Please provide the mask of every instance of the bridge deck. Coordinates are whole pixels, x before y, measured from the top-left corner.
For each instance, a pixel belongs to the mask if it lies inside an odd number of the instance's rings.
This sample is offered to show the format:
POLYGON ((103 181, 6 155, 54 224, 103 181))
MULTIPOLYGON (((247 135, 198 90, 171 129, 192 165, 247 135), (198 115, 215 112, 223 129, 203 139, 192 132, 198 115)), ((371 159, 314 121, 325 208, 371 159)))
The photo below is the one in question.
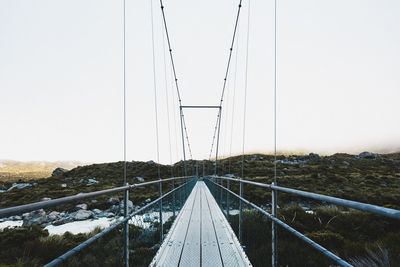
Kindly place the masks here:
POLYGON ((198 181, 182 209, 178 215, 168 234, 150 265, 151 266, 239 266, 252 266, 240 245, 234 233, 211 193, 203 181, 198 181))

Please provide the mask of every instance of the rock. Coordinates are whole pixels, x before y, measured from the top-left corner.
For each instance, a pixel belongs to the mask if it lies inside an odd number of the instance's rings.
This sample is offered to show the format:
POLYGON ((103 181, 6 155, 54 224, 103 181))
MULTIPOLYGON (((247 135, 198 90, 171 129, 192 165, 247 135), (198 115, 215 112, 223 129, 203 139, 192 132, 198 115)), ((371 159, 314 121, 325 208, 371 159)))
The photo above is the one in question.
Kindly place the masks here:
POLYGON ((47 201, 51 200, 51 198, 43 197, 45 198, 41 198, 40 201, 42 202, 43 201, 47 201))
POLYGON ((98 209, 93 209, 94 214, 98 215, 102 213, 102 211, 98 209))
POLYGON ((375 159, 379 156, 378 155, 370 152, 363 152, 359 154, 358 157, 362 159, 375 159))
POLYGON ((77 211, 82 210, 87 210, 88 208, 87 204, 83 203, 81 204, 79 204, 75 206, 75 210, 79 210, 77 211))
POLYGON ((112 205, 109 210, 109 211, 114 213, 117 214, 119 213, 120 209, 119 203, 118 205, 112 205))
MULTIPOLYGON (((134 206, 132 201, 128 200, 128 212, 129 214, 133 212, 134 206)), ((120 204, 119 208, 122 215, 123 214, 124 216, 124 201, 121 201, 120 204)))
POLYGON ((144 178, 140 177, 136 177, 137 181, 142 182, 144 182, 144 178))
POLYGON ((111 212, 109 212, 106 217, 108 218, 115 217, 115 214, 111 212))
POLYGON ((150 161, 148 161, 146 162, 150 164, 154 164, 156 163, 152 160, 148 160, 150 161))
POLYGON ((91 200, 91 203, 95 204, 95 203, 99 202, 98 201, 94 199, 95 200, 91 200))
POLYGON ((32 187, 32 184, 27 183, 17 184, 18 183, 13 183, 13 185, 6 191, 10 191, 16 188, 19 189, 27 188, 28 187, 32 187))
POLYGON ((22 217, 20 216, 11 216, 9 219, 13 221, 22 220, 22 217))
POLYGON ((95 184, 99 184, 99 181, 98 181, 94 179, 88 179, 88 183, 87 186, 89 186, 95 184))
POLYGON ((120 200, 117 198, 110 198, 107 200, 107 204, 111 205, 115 205, 120 203, 120 200))
POLYGON ((32 186, 37 187, 38 185, 38 183, 36 182, 32 184, 34 185, 32 186))
POLYGON ((56 176, 63 173, 67 172, 68 170, 61 168, 56 168, 52 173, 52 177, 56 176))
POLYGON ((60 218, 52 222, 52 225, 56 226, 71 222, 74 220, 70 217, 65 217, 67 218, 60 218))
POLYGON ((80 210, 76 212, 72 217, 74 220, 78 220, 79 221, 88 219, 93 217, 93 215, 94 215, 92 211, 84 210, 80 210))
POLYGON ((348 166, 349 164, 350 166, 350 163, 346 161, 343 161, 343 164, 348 166))
POLYGON ((83 183, 84 181, 84 179, 80 179, 79 182, 79 183, 83 183))
POLYGON ((63 188, 66 188, 67 186, 67 184, 61 184, 62 189, 63 188))
POLYGON ((144 201, 147 203, 151 202, 151 199, 149 198, 144 201))
POLYGON ((0 190, 0 193, 7 192, 4 190, 0 190))
POLYGON ((40 225, 48 221, 47 220, 46 212, 42 209, 34 211, 33 211, 29 213, 24 213, 23 216, 23 226, 30 226, 34 224, 40 225))
POLYGON ((309 153, 308 158, 311 159, 319 159, 320 157, 318 154, 314 153, 309 153))
POLYGON ((53 211, 47 215, 47 222, 52 222, 60 219, 61 218, 60 213, 56 211, 53 211))

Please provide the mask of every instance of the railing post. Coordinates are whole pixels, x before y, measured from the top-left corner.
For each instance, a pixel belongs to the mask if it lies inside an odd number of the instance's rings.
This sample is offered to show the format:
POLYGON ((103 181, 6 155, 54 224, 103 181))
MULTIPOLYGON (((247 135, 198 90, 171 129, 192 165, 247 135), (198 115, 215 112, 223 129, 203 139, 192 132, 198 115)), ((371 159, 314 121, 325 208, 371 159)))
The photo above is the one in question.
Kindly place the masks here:
MULTIPOLYGON (((175 218, 175 191, 173 191, 172 195, 173 200, 172 202, 173 218, 175 218)), ((175 187, 174 182, 175 184, 175 179, 173 179, 172 182, 172 190, 174 190, 175 187)))
MULTIPOLYGON (((242 237, 242 223, 243 219, 242 214, 242 200, 240 199, 239 205, 240 203, 239 212, 240 212, 239 215, 239 242, 241 243, 243 242, 242 237)), ((243 185, 241 177, 240 180, 240 197, 243 197, 243 185)))
MULTIPOLYGON (((272 265, 273 267, 277 267, 278 266, 277 247, 277 232, 276 225, 274 221, 272 221, 272 265)), ((277 217, 277 191, 274 189, 272 189, 272 216, 277 217)), ((277 184, 274 181, 272 184, 273 186, 277 184)))
MULTIPOLYGON (((129 220, 125 222, 124 227, 124 252, 125 266, 128 267, 129 267, 129 220)), ((128 205, 129 193, 129 189, 126 189, 124 192, 124 217, 127 217, 128 215, 128 205)), ((125 185, 127 186, 130 184, 126 183, 125 185)))
MULTIPOLYGON (((229 221, 229 209, 230 211, 229 204, 229 193, 227 190, 226 195, 226 212, 228 223, 229 221)), ((230 181, 228 178, 227 183, 227 189, 230 190, 230 181)))
MULTIPOLYGON (((162 243, 163 239, 163 228, 162 211, 162 199, 160 199, 159 206, 160 210, 159 211, 160 231, 160 244, 162 243)), ((162 183, 160 180, 159 185, 159 197, 162 197, 162 183)))
POLYGON ((222 202, 223 196, 223 181, 221 177, 220 180, 221 187, 220 194, 220 202, 221 208, 223 211, 223 206, 222 202))

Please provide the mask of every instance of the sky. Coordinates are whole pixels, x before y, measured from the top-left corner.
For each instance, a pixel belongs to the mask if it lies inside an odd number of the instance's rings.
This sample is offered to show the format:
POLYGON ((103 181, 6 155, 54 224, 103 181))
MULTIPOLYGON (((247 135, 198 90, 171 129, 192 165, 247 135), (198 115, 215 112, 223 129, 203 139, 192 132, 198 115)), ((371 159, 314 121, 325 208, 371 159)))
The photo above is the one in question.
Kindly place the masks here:
MULTIPOLYGON (((106 162, 123 160, 123 2, 114 0, 0 0, 0 159, 28 160, 77 160, 87 162, 106 162)), ((400 151, 400 2, 395 0, 339 0, 335 1, 305 0, 277 0, 277 152, 334 154, 338 152, 357 153, 364 151, 383 152, 400 151)), ((178 105, 162 23, 159 2, 126 0, 127 160, 153 160, 166 163, 182 160, 182 148, 178 105), (151 4, 153 8, 155 76, 153 70, 151 4), (157 154, 156 124, 156 106, 158 118, 159 152, 157 154)), ((236 43, 233 54, 222 111, 219 155, 226 156, 252 152, 272 153, 274 146, 274 31, 274 1, 243 0, 236 43), (247 33, 249 37, 246 113, 244 107, 247 33)), ((163 0, 182 101, 183 105, 219 105, 238 1, 201 1, 163 0)), ((185 110, 185 117, 193 157, 200 160, 209 158, 217 110, 185 110)))

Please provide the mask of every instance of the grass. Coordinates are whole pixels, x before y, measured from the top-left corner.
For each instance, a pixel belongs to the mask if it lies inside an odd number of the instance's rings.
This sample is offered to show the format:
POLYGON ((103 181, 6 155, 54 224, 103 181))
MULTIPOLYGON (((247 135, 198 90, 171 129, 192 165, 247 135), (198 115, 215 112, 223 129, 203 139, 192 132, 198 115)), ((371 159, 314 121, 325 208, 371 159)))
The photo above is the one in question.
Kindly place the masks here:
MULTIPOLYGON (((336 207, 283 193, 279 193, 279 218, 297 230, 348 260, 358 264, 378 262, 387 256, 392 266, 399 266, 400 258, 400 224, 396 221, 356 211, 336 207), (307 213, 298 204, 312 207, 314 214, 307 213)), ((354 155, 338 154, 312 159, 308 163, 292 165, 278 164, 278 185, 392 208, 400 209, 400 153, 380 155, 377 159, 357 159, 354 155)), ((8 207, 38 201, 43 197, 56 198, 86 192, 121 186, 123 178, 123 161, 114 163, 96 164, 76 168, 51 178, 33 179, 19 178, 20 182, 36 182, 38 186, 29 188, 0 193, 0 208, 8 207), (88 178, 95 178, 100 184, 86 186, 88 178), (68 184, 65 189, 60 186, 64 183, 68 184), (86 181, 80 183, 81 178, 86 181)), ((95 233, 84 235, 66 234, 60 237, 51 237, 39 227, 35 226, 28 228, 2 230, 0 234, 0 264, 17 266, 22 265, 38 266, 85 240, 95 233)), ((270 264, 270 222, 257 213, 251 211, 246 216, 246 222, 243 226, 246 252, 255 266, 265 266, 270 264)), ((330 262, 283 230, 279 230, 280 264, 287 266, 329 266, 330 262)), ((136 177, 142 177, 147 181, 158 179, 158 167, 162 177, 183 176, 183 162, 176 163, 173 167, 146 162, 127 162, 127 178, 129 183, 138 183, 136 177)), ((77 258, 90 265, 96 265, 100 262, 112 265, 121 265, 112 257, 121 256, 120 235, 109 235, 107 242, 100 242, 77 258), (109 256, 101 258, 92 256, 107 248, 111 252, 109 256), (112 249, 119 246, 118 250, 112 249)), ((254 154, 244 156, 244 177, 250 180, 267 183, 271 183, 274 172, 273 155, 254 154)), ((249 185, 244 185, 244 197, 259 205, 266 205, 270 203, 271 195, 269 190, 249 185)), ((137 266, 146 266, 155 253, 150 243, 140 244, 131 253, 131 258, 137 266)), ((231 173, 239 177, 242 167, 242 156, 237 156, 219 161, 218 174, 231 173)), ((158 187, 156 185, 135 189, 130 194, 130 199, 137 205, 148 198, 155 199, 158 195, 158 187)), ((189 174, 196 174, 196 165, 200 174, 205 170, 213 173, 213 162, 205 161, 188 161, 189 174)), ((107 207, 106 201, 111 195, 96 198, 97 202, 85 201, 90 209, 97 208, 103 209, 107 207)), ((278 160, 294 161, 299 155, 279 155, 278 160)), ((7 189, 12 185, 11 181, 0 180, 0 189, 7 189)), ((74 204, 57 207, 58 211, 74 209, 74 204)), ((231 182, 231 189, 239 193, 239 183, 231 182)), ((170 190, 172 183, 164 183, 163 188, 164 192, 170 190)), ((231 216, 233 228, 237 227, 237 216, 231 216)), ((78 266, 79 262, 70 261, 67 266, 78 266)), ((141 229, 132 229, 132 233, 140 234, 141 229)), ((123 194, 114 196, 121 198, 123 194)))

